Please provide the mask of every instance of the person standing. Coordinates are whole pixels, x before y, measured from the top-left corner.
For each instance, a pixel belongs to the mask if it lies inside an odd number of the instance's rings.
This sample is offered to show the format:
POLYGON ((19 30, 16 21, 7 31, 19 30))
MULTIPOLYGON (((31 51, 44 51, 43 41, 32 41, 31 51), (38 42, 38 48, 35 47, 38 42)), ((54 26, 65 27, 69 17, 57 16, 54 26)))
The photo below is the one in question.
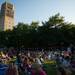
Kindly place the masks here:
POLYGON ((18 69, 16 65, 14 64, 16 63, 11 62, 9 65, 9 66, 6 72, 6 75, 20 75, 18 73, 18 69))

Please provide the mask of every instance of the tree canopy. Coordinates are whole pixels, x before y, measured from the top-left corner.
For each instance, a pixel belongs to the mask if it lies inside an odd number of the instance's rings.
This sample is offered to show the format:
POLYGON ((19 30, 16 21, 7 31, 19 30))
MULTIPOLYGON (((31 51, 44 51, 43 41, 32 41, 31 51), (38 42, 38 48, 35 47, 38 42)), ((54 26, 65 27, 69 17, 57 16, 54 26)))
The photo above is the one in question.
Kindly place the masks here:
POLYGON ((64 43, 64 45, 69 44, 71 43, 75 45, 75 25, 71 23, 67 22, 66 23, 63 16, 60 16, 59 12, 58 14, 54 14, 56 15, 50 17, 48 21, 42 22, 42 26, 38 23, 40 22, 32 22, 31 24, 19 23, 17 23, 19 24, 15 26, 13 30, 1 31, 0 29, 0 47, 22 47, 22 46, 26 48, 31 47, 29 48, 40 47, 49 47, 53 45, 61 45, 61 43, 64 43))

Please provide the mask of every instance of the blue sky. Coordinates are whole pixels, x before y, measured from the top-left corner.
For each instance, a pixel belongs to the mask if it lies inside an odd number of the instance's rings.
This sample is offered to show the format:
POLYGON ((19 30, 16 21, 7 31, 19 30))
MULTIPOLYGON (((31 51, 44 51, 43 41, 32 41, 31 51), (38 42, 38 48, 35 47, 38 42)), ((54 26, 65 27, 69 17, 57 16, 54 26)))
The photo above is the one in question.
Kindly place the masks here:
MULTIPOLYGON (((7 0, 9 1, 15 5, 15 24, 19 23, 17 22, 31 23, 33 21, 39 21, 40 22, 48 20, 49 17, 53 15, 54 15, 59 12, 60 14, 61 15, 65 17, 65 20, 70 22, 75 23, 75 0, 7 0)), ((0 0, 0 6, 2 3, 6 0, 0 0)))

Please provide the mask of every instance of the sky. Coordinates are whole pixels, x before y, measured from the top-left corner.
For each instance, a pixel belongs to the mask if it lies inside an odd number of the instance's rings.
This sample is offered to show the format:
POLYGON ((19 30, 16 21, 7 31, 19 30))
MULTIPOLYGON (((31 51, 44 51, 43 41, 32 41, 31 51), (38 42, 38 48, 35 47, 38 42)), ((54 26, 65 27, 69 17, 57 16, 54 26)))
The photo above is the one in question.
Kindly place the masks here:
MULTIPOLYGON (((75 0, 7 0, 10 2, 14 4, 15 10, 14 8, 15 12, 15 26, 18 22, 31 23, 33 21, 38 21, 39 23, 43 21, 44 22, 48 20, 50 16, 52 16, 58 13, 60 13, 61 16, 64 16, 66 21, 71 22, 75 24, 75 0)), ((1 5, 1 4, 6 0, 0 0, 0 7, 1 5)))

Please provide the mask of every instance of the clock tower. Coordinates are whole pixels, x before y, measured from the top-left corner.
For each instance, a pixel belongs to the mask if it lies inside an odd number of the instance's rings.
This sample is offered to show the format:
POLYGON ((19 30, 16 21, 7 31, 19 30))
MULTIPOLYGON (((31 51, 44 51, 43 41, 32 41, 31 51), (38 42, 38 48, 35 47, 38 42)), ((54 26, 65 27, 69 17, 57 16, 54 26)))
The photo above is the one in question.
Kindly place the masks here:
POLYGON ((0 28, 5 31, 6 30, 12 30, 14 26, 14 8, 13 4, 6 2, 2 4, 0 14, 0 28))

